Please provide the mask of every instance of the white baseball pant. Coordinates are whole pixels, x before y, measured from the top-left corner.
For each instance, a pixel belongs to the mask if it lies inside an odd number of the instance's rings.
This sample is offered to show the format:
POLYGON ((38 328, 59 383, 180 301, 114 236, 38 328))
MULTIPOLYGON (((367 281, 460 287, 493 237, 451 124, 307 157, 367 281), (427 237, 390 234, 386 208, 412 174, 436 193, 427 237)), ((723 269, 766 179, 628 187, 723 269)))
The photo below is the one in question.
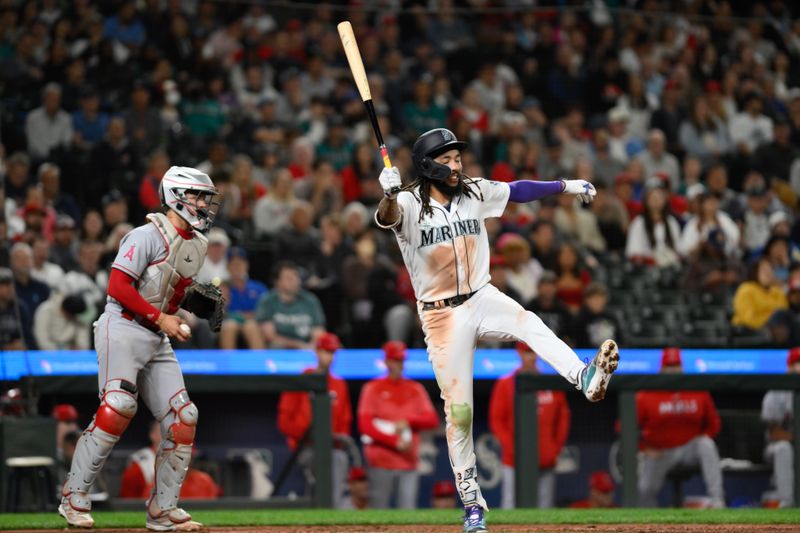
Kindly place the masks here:
MULTIPOLYGON (((538 508, 546 509, 554 507, 555 497, 555 481, 556 483, 555 469, 539 469, 538 490, 538 508)), ((501 508, 506 509, 511 509, 515 508, 515 468, 507 465, 503 465, 502 470, 501 503, 501 508)))
POLYGON ((419 482, 419 473, 415 470, 393 470, 378 468, 369 468, 369 477, 370 508, 385 509, 390 507, 392 495, 396 497, 395 508, 402 509, 413 509, 417 508, 419 482))
POLYGON ((639 478, 639 507, 656 507, 658 503, 658 497, 667 475, 670 470, 678 465, 689 466, 700 466, 708 495, 716 505, 724 502, 724 498, 720 460, 718 450, 713 440, 705 435, 694 438, 682 446, 662 450, 656 455, 645 453, 640 453, 639 478))
POLYGON ((570 347, 556 336, 535 314, 522 308, 518 303, 488 283, 460 306, 422 311, 422 303, 417 303, 429 356, 444 402, 448 451, 460 496, 464 505, 477 504, 487 508, 478 486, 472 429, 473 411, 473 376, 474 350, 479 339, 526 342, 545 361, 572 384, 577 384, 580 372, 585 366, 570 347))
POLYGON ((765 495, 765 499, 774 499, 780 501, 783 506, 793 506, 794 502, 794 450, 791 442, 787 441, 776 441, 768 444, 765 450, 765 458, 773 467, 773 474, 775 486, 775 491, 765 495))

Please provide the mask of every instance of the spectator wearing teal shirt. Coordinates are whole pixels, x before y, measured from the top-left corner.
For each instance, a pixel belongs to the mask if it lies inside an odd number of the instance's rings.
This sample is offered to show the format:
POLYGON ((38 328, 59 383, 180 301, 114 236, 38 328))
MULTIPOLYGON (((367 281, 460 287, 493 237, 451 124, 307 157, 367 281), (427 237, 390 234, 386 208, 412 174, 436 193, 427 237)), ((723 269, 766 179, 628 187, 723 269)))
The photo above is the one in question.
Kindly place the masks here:
POLYGON ((414 101, 404 103, 404 116, 408 127, 415 137, 427 131, 440 127, 442 124, 447 122, 446 117, 446 110, 432 101, 432 83, 424 78, 417 81, 414 86, 414 101))
POLYGON ((328 131, 324 141, 317 147, 317 157, 326 159, 332 163, 337 172, 341 172, 351 161, 354 145, 347 139, 347 130, 341 116, 337 115, 332 115, 328 121, 328 131))
POLYGON ((325 319, 320 302, 315 295, 302 289, 301 282, 297 267, 293 263, 283 262, 276 267, 276 280, 273 290, 260 298, 256 312, 256 317, 268 348, 312 349, 315 339, 324 331, 325 319))
POLYGON ((201 82, 195 81, 190 86, 188 99, 181 104, 181 114, 188 129, 197 136, 209 137, 219 135, 227 123, 227 117, 224 109, 220 102, 212 97, 209 91, 205 90, 201 82))

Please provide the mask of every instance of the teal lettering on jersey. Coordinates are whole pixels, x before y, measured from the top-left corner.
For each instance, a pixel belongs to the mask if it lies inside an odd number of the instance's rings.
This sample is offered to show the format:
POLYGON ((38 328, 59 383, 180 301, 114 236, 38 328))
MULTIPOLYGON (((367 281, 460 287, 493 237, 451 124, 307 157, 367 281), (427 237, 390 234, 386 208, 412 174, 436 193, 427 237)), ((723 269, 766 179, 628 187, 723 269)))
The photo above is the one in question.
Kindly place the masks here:
POLYGON ((446 241, 452 240, 456 237, 467 235, 479 235, 481 232, 481 226, 477 219, 455 220, 452 225, 425 228, 420 230, 420 248, 446 241))

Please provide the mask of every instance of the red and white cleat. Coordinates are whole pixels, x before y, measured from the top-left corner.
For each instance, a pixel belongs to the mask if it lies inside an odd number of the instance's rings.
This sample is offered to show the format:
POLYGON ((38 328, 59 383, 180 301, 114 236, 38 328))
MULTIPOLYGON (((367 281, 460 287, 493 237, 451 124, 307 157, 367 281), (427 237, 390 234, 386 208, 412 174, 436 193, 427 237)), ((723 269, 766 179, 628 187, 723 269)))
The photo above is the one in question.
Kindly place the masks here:
POLYGON ((68 501, 62 501, 58 508, 58 512, 67 522, 70 526, 75 527, 88 529, 93 527, 94 523, 94 520, 88 511, 82 511, 74 509, 68 501))
POLYGON ((184 509, 176 508, 168 512, 163 514, 159 517, 153 517, 148 513, 146 525, 147 529, 154 531, 200 531, 202 527, 201 523, 192 520, 190 515, 184 509))

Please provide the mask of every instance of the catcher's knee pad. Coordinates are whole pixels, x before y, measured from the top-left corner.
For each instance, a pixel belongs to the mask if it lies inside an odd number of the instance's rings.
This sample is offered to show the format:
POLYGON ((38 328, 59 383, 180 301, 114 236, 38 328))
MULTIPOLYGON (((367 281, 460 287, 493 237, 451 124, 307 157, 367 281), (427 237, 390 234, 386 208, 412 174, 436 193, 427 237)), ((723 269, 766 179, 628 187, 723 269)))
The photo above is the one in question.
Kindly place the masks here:
POLYGON ((174 422, 170 425, 168 437, 177 444, 192 445, 195 434, 199 412, 196 406, 189 398, 187 392, 183 390, 171 398, 169 403, 171 408, 174 412, 174 422))
POLYGON ((118 436, 122 434, 137 411, 137 390, 135 385, 126 380, 110 380, 105 386, 102 401, 95 418, 95 425, 107 433, 118 436))

